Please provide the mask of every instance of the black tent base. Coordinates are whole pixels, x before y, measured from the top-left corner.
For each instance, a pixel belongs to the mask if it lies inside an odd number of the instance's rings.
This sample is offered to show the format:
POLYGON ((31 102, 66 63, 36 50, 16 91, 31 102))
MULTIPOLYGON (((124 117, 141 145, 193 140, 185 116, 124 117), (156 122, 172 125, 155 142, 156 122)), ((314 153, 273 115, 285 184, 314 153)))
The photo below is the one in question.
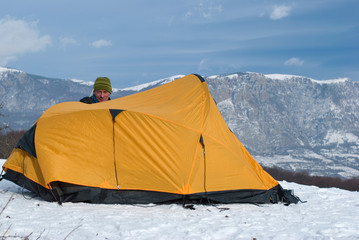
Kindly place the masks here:
POLYGON ((52 190, 46 188, 34 182, 27 178, 22 174, 8 169, 3 178, 13 182, 18 185, 36 194, 45 200, 50 202, 57 201, 58 203, 67 202, 82 202, 102 204, 146 204, 153 203, 158 204, 179 203, 199 203, 203 204, 208 203, 254 203, 258 204, 267 203, 275 203, 282 202, 286 204, 296 203, 300 200, 288 190, 284 190, 280 185, 268 190, 235 190, 225 191, 207 192, 185 195, 171 193, 140 190, 121 190, 105 189, 71 184, 63 182, 55 182, 51 183, 52 190))

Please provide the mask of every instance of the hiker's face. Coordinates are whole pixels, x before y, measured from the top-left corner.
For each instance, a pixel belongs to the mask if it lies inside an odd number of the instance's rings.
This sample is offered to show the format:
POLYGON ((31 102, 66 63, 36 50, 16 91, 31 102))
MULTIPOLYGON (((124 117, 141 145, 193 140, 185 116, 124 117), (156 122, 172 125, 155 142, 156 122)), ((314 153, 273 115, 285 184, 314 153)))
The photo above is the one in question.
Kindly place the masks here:
POLYGON ((107 101, 109 99, 110 93, 108 91, 104 90, 95 90, 94 93, 95 96, 99 102, 107 101))

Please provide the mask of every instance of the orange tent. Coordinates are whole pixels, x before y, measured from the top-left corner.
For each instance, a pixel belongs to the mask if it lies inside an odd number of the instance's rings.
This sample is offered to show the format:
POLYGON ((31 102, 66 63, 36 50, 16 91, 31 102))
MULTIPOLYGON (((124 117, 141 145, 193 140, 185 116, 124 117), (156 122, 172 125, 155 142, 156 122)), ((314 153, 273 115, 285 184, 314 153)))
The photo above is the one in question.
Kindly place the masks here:
POLYGON ((79 102, 66 102, 55 105, 44 112, 31 129, 26 133, 5 163, 3 167, 6 172, 3 177, 38 194, 46 200, 53 201, 80 201, 98 203, 156 203, 183 200, 220 202, 224 203, 241 202, 253 202, 258 203, 277 202, 283 199, 283 189, 252 157, 227 126, 210 94, 208 87, 203 78, 197 75, 190 75, 150 90, 113 100, 94 104, 86 104, 79 102))

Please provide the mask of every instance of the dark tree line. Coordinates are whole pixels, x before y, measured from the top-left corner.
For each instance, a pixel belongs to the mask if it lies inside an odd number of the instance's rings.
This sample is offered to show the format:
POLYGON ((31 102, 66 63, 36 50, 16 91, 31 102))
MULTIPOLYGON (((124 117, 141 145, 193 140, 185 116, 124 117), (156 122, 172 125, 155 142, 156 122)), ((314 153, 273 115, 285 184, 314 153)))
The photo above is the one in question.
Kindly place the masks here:
POLYGON ((13 149, 16 145, 19 140, 24 134, 27 131, 23 130, 19 131, 13 131, 1 131, 0 138, 0 159, 7 159, 10 155, 13 149))
POLYGON ((275 167, 270 168, 268 167, 263 167, 265 171, 269 173, 272 177, 279 181, 285 180, 285 181, 298 183, 304 185, 311 185, 316 186, 322 188, 327 188, 334 187, 343 189, 351 191, 359 191, 359 178, 342 179, 340 178, 332 177, 316 176, 312 176, 306 172, 301 171, 297 172, 294 172, 275 167))
MULTIPOLYGON (((24 135, 25 131, 25 130, 18 131, 10 130, 10 128, 8 124, 4 121, 2 121, 0 125, 0 159, 7 159, 16 145, 20 138, 24 135)), ((0 102, 0 117, 2 120, 5 116, 1 111, 3 108, 4 104, 0 102)))

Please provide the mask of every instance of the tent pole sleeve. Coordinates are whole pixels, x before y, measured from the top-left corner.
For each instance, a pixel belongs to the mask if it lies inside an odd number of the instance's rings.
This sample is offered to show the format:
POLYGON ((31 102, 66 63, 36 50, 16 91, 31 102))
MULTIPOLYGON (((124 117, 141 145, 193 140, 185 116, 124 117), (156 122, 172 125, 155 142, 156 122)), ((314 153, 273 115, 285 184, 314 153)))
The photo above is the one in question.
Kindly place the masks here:
POLYGON ((204 162, 204 189, 206 196, 207 200, 208 199, 207 195, 206 182, 206 171, 207 173, 206 166, 206 155, 205 146, 203 138, 203 135, 201 135, 200 140, 200 142, 203 148, 204 162))
POLYGON ((116 181, 117 189, 121 189, 119 188, 119 184, 117 172, 116 156, 116 143, 115 138, 116 140, 115 135, 115 118, 113 118, 113 148, 114 164, 114 168, 116 181))

